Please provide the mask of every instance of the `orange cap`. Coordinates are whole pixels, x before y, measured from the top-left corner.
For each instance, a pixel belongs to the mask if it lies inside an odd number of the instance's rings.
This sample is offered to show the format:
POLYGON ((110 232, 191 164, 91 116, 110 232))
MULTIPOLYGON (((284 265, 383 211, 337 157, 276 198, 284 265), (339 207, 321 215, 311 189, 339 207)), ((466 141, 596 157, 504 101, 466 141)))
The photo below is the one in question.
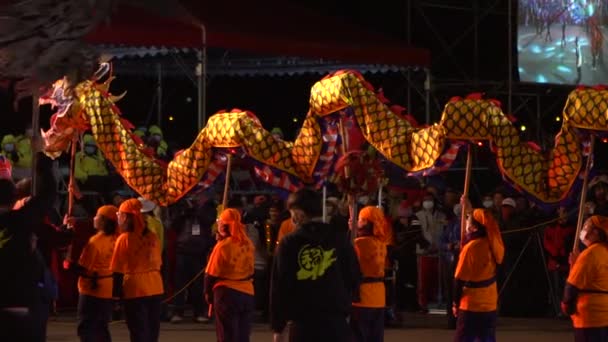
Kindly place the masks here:
POLYGON ((119 207, 118 211, 122 213, 127 213, 133 215, 134 220, 134 224, 133 231, 137 233, 142 233, 146 227, 144 219, 141 213, 142 203, 138 200, 133 198, 125 201, 119 207))
POLYGON ((372 223, 373 227, 373 235, 383 241, 384 241, 388 235, 386 231, 387 227, 386 220, 384 214, 382 210, 374 206, 366 206, 360 211, 359 216, 359 220, 364 219, 372 223))
POLYGON ((224 209, 220 215, 219 220, 228 225, 229 225, 230 236, 236 240, 240 242, 246 238, 245 227, 241 222, 241 216, 238 210, 233 208, 224 209))
POLYGON ((141 212, 142 205, 140 201, 136 199, 128 199, 121 204, 118 210, 119 211, 124 213, 128 213, 136 215, 140 214, 141 212))
POLYGON ((599 229, 603 230, 607 235, 608 233, 608 217, 605 216, 595 215, 588 219, 589 222, 590 220, 592 224, 599 229))
POLYGON ((108 219, 116 222, 117 220, 117 216, 118 208, 112 205, 105 205, 98 208, 97 213, 98 216, 102 216, 108 219))
POLYGON ((493 215, 488 211, 484 209, 475 209, 473 212, 473 218, 478 222, 483 225, 486 229, 487 235, 490 245, 491 251, 494 256, 495 260, 497 264, 501 264, 503 260, 504 256, 504 245, 498 223, 496 221, 493 215))

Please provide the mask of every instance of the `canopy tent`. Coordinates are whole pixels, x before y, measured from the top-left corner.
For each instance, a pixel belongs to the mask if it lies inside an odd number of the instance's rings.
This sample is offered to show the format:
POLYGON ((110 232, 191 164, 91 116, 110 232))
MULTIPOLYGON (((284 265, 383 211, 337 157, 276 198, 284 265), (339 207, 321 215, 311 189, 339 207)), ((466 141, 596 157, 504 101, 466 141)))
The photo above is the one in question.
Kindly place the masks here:
MULTIPOLYGON (((91 44, 123 48, 122 55, 127 55, 125 48, 145 48, 144 54, 163 52, 171 54, 172 49, 194 49, 200 51, 196 65, 199 93, 199 129, 203 127, 207 117, 206 102, 206 78, 216 70, 223 74, 243 76, 260 74, 271 75, 295 74, 313 71, 323 73, 346 68, 375 72, 398 71, 412 67, 426 70, 428 84, 430 80, 430 55, 429 50, 407 46, 401 41, 368 31, 338 18, 318 14, 286 1, 272 0, 250 1, 242 0, 222 1, 180 0, 176 10, 157 10, 122 5, 115 8, 108 22, 100 25, 85 38, 91 44), (293 57, 302 60, 288 60, 286 64, 271 66, 267 61, 258 59, 251 65, 252 58, 239 60, 235 65, 227 65, 223 59, 214 70, 206 55, 215 49, 231 50, 251 55, 293 57)), ((159 123, 162 94, 160 62, 157 69, 144 66, 147 72, 156 69, 158 73, 158 93, 159 123)), ((430 98, 428 86, 425 97, 427 118, 430 98)), ((132 63, 123 70, 134 68, 141 70, 142 65, 132 63)), ((178 63, 181 70, 193 70, 186 63, 178 63)), ((131 50, 131 55, 142 52, 131 50)))
POLYGON ((176 14, 165 16, 146 11, 140 8, 128 6, 120 6, 115 9, 108 23, 100 25, 85 38, 89 43, 100 44, 123 45, 139 47, 203 48, 203 30, 206 37, 206 47, 232 49, 257 54, 291 56, 310 58, 321 58, 356 64, 377 64, 426 67, 430 66, 430 55, 429 50, 406 46, 403 42, 361 29, 338 18, 317 14, 285 1, 279 2, 273 0, 258 2, 240 0, 226 1, 205 1, 184 0, 180 2, 192 19, 176 14))
MULTIPOLYGON (((348 69, 357 70, 364 74, 383 74, 393 72, 420 71, 424 68, 407 66, 379 64, 346 63, 339 61, 320 58, 306 58, 286 56, 261 56, 241 53, 231 50, 216 48, 207 49, 206 68, 207 77, 223 76, 234 77, 277 76, 292 76, 308 74, 316 74, 322 76, 340 70, 348 69)), ((162 65, 162 77, 182 77, 195 78, 195 73, 197 62, 197 51, 193 49, 158 47, 137 47, 101 45, 96 47, 101 52, 111 55, 114 62, 114 70, 122 75, 157 77, 157 65, 162 65)))

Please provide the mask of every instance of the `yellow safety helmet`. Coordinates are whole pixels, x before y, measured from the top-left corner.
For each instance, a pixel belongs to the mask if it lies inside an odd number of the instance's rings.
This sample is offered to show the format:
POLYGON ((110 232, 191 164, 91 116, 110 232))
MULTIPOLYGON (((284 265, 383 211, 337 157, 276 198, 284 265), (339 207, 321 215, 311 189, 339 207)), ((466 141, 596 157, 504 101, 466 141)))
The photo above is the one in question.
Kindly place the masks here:
POLYGON ((6 135, 2 138, 1 145, 10 144, 15 144, 17 141, 16 137, 14 135, 10 134, 6 135))
POLYGON ((85 134, 83 138, 83 143, 86 145, 96 145, 96 142, 92 135, 88 134, 85 134))
POLYGON ((161 128, 155 125, 153 125, 149 127, 148 131, 150 135, 155 135, 153 134, 160 135, 162 138, 163 134, 161 128))
POLYGON ((276 127, 275 127, 271 130, 271 134, 275 134, 280 136, 283 137, 283 133, 281 129, 282 128, 276 127))

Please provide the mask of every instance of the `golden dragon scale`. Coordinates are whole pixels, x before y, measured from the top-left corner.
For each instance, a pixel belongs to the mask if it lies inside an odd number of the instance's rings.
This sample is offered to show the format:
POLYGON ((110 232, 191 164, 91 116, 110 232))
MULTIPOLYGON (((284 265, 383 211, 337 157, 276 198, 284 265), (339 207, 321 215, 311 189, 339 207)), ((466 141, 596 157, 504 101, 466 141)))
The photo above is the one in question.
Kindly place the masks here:
MULTIPOLYGON (((239 110, 217 113, 211 117, 192 145, 176 156, 166 168, 144 153, 121 118, 113 96, 108 93, 109 80, 103 83, 88 81, 78 84, 72 91, 70 106, 62 115, 54 120, 51 130, 45 133, 46 153, 52 156, 66 150, 77 127, 81 127, 83 121, 88 123, 102 152, 131 187, 143 196, 163 206, 174 203, 196 185, 206 172, 213 157, 213 148, 241 148, 252 158, 271 167, 301 179, 305 183, 310 183, 324 143, 321 134, 319 121, 334 113, 350 107, 365 139, 388 160, 407 171, 417 171, 431 167, 442 152, 447 139, 468 140, 490 140, 494 146, 497 162, 504 175, 517 186, 543 202, 557 202, 566 197, 582 166, 582 144, 576 129, 593 130, 607 130, 608 91, 592 89, 577 89, 569 95, 563 113, 562 128, 555 140, 555 146, 547 153, 541 153, 520 140, 517 130, 495 102, 483 99, 455 99, 446 104, 440 122, 425 128, 414 127, 408 121, 393 113, 358 72, 346 70, 331 74, 315 84, 311 91, 310 108, 300 133, 293 143, 275 139, 251 113, 239 110)), ((64 86, 59 81, 55 86, 55 90, 64 86)))

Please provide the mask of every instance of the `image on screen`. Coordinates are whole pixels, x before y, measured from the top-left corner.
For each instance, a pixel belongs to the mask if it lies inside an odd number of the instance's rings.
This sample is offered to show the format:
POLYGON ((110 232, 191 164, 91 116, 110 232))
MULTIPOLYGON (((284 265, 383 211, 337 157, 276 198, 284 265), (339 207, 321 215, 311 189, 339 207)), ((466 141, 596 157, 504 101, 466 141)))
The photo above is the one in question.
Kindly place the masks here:
POLYGON ((604 52, 607 48, 606 44, 608 17, 608 0, 519 0, 517 40, 519 78, 523 82, 582 85, 607 84, 608 80, 608 57, 604 52))

